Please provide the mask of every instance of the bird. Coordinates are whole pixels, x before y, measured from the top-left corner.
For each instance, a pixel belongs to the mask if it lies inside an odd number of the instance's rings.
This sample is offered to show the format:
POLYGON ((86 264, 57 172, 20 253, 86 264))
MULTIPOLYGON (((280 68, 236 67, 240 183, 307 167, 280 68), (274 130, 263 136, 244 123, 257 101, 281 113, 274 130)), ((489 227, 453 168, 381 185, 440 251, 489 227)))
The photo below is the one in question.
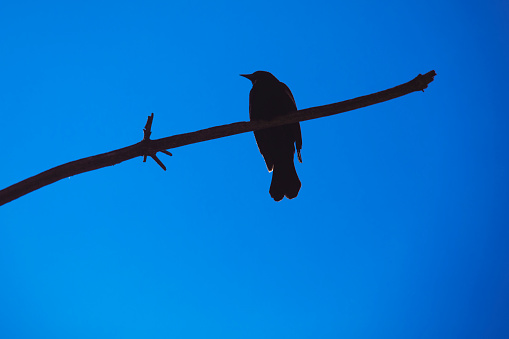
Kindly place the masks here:
MULTIPOLYGON (((286 196, 289 200, 296 197, 301 187, 301 183, 296 171, 294 163, 294 155, 296 149, 298 160, 302 163, 301 153, 302 143, 300 124, 298 122, 290 124, 254 131, 255 140, 269 172, 272 172, 272 179, 269 192, 274 201, 280 201, 286 196)), ((252 82, 249 98, 249 113, 250 121, 270 120, 277 117, 286 115, 297 110, 294 97, 287 85, 280 81, 271 73, 264 71, 257 71, 251 74, 240 74, 252 82)))

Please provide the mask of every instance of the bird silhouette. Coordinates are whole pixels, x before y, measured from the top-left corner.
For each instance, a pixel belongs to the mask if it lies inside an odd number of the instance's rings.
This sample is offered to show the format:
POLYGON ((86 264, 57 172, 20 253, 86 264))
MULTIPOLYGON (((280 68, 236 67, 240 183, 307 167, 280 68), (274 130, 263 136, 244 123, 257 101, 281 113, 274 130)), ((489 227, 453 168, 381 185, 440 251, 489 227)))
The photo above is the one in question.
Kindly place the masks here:
MULTIPOLYGON (((297 150, 298 160, 302 162, 301 156, 302 140, 299 122, 260 130, 254 132, 255 137, 259 150, 265 161, 268 171, 273 173, 269 192, 274 201, 281 201, 285 195, 289 200, 296 197, 301 187, 301 183, 295 169, 294 162, 295 149, 297 150)), ((253 82, 253 86, 250 92, 249 103, 249 115, 251 121, 268 120, 297 111, 294 98, 289 88, 270 73, 265 71, 257 71, 251 74, 240 74, 253 82)))

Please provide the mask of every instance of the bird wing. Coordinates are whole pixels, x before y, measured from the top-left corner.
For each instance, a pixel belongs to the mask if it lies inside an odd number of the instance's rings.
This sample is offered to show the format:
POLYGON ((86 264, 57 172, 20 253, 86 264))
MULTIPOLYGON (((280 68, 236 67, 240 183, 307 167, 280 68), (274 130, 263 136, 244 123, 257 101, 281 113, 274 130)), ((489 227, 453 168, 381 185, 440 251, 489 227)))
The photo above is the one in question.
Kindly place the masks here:
POLYGON ((296 112, 297 109, 297 107, 295 101, 295 100, 291 91, 287 85, 281 82, 282 86, 284 91, 291 100, 293 103, 293 108, 296 112))
MULTIPOLYGON (((295 124, 290 125, 292 129, 292 134, 294 138, 296 146, 298 159, 302 164, 301 151, 300 153, 302 146, 302 137, 301 133, 300 124, 299 123, 295 123, 295 124)), ((284 91, 291 100, 293 104, 292 111, 297 111, 297 107, 295 101, 295 100, 291 91, 287 85, 281 82, 284 91)))

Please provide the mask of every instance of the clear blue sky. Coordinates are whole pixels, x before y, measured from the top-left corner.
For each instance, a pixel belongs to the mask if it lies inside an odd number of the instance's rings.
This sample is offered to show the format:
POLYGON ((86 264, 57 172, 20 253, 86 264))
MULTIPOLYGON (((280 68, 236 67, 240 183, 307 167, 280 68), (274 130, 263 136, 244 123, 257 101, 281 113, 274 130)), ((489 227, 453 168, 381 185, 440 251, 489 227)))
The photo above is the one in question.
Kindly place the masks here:
POLYGON ((169 169, 165 173, 150 159, 144 164, 141 158, 63 180, 0 207, 0 337, 12 339, 123 338, 509 338, 509 109, 507 102, 509 71, 509 3, 505 1, 270 1, 232 2, 103 1, 2 1, 0 5, 0 104, 2 153, 0 183, 2 188, 55 166, 139 142, 147 116, 154 111, 153 139, 248 119, 248 94, 252 84, 238 74, 267 69, 292 89, 299 109, 331 103, 389 88, 434 69, 438 75, 428 90, 356 111, 302 123, 303 163, 296 166, 303 186, 297 198, 276 203, 269 196, 270 175, 250 133, 173 149, 174 157, 160 156, 169 169))

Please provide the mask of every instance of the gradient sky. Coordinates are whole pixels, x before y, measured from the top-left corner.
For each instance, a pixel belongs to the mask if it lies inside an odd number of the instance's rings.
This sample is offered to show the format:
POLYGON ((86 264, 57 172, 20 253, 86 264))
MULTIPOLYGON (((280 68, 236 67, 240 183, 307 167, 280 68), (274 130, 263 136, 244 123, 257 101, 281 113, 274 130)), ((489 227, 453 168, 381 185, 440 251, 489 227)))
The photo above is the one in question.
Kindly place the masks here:
POLYGON ((425 93, 417 93, 363 109, 302 123, 303 163, 296 166, 303 186, 297 198, 276 203, 268 195, 270 178, 251 132, 174 149, 172 158, 159 155, 168 168, 165 173, 150 159, 144 164, 141 158, 62 180, 0 207, 0 337, 13 339, 64 338, 509 338, 509 104, 509 3, 505 1, 267 1, 235 2, 104 1, 1 1, 0 6, 0 113, 2 118, 0 184, 2 188, 63 163, 134 144, 140 140, 147 116, 154 111, 153 139, 247 119, 250 82, 238 75, 267 69, 291 88, 299 108, 328 104, 390 88, 434 69, 438 75, 425 93))

